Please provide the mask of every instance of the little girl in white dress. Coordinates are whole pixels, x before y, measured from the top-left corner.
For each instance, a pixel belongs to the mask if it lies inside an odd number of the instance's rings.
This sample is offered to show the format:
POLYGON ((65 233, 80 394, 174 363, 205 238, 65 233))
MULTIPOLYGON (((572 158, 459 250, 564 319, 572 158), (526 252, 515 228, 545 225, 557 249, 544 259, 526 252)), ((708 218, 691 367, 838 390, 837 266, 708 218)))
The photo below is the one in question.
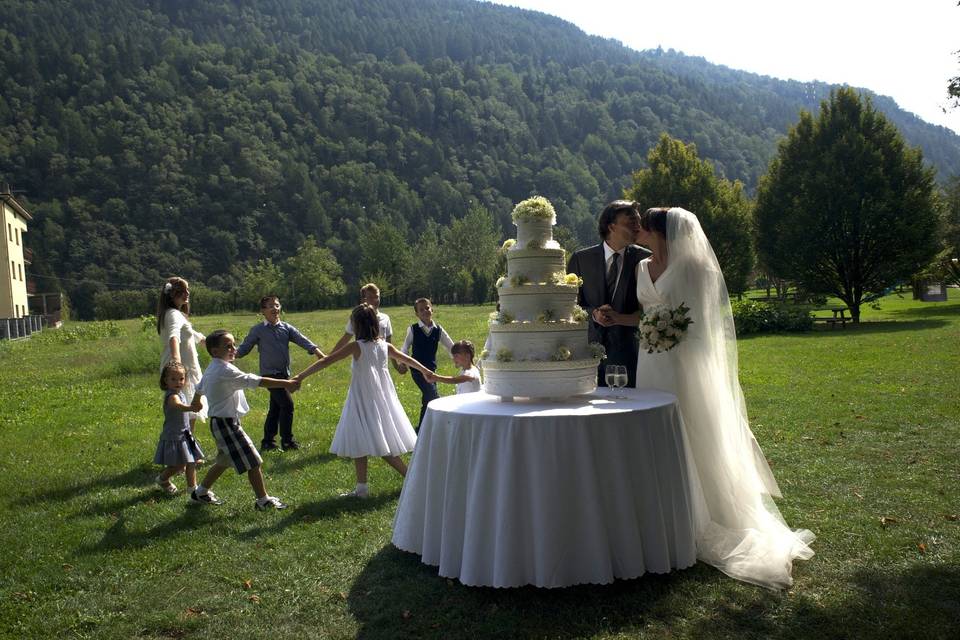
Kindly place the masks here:
POLYGON ((407 466, 398 456, 413 450, 416 440, 416 434, 400 402, 388 370, 388 358, 400 361, 428 376, 433 373, 416 360, 402 352, 380 338, 377 314, 374 307, 363 302, 352 311, 351 320, 355 333, 356 341, 347 344, 314 363, 295 377, 300 380, 348 356, 353 356, 351 380, 343 410, 330 449, 337 456, 354 458, 357 481, 356 488, 343 496, 366 498, 369 494, 367 479, 367 456, 380 456, 404 477, 407 466))
POLYGON ((461 394, 481 391, 481 380, 480 373, 474 363, 475 352, 473 344, 468 340, 460 340, 452 345, 451 352, 455 365, 460 368, 460 372, 454 376, 448 376, 434 375, 436 381, 456 385, 456 393, 461 394))

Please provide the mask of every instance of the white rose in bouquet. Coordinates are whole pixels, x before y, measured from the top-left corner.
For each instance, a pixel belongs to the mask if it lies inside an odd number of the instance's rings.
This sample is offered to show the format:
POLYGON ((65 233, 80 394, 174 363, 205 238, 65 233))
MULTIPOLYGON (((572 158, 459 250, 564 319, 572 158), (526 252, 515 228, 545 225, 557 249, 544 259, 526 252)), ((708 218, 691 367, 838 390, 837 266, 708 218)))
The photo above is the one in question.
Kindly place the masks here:
POLYGON ((648 353, 668 351, 679 343, 692 321, 688 316, 689 308, 682 303, 675 310, 664 306, 648 308, 640 323, 639 330, 641 347, 646 349, 648 353))

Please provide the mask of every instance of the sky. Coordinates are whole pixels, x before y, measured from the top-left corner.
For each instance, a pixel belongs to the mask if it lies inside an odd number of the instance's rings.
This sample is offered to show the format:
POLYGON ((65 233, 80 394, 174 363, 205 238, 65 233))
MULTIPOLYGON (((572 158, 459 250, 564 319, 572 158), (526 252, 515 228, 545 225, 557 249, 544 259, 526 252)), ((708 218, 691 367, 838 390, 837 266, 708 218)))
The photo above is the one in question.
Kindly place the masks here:
POLYGON ((494 0, 498 3, 551 14, 573 23, 587 33, 615 39, 636 50, 657 48, 672 49, 729 67, 783 79, 846 84, 892 97, 901 107, 928 122, 945 126, 960 134, 960 108, 950 110, 946 90, 950 78, 960 75, 960 6, 952 0, 712 0, 494 0))

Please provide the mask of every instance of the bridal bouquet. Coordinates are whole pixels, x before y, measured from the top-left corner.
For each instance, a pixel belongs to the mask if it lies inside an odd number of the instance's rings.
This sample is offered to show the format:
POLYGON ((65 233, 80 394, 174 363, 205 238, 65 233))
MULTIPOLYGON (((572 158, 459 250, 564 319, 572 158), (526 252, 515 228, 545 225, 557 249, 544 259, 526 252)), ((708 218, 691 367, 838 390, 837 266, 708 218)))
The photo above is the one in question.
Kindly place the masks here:
POLYGON ((656 306, 646 310, 640 322, 639 328, 640 338, 640 347, 650 353, 668 351, 677 345, 683 337, 692 321, 687 313, 691 310, 682 303, 677 308, 671 309, 665 306, 656 306))

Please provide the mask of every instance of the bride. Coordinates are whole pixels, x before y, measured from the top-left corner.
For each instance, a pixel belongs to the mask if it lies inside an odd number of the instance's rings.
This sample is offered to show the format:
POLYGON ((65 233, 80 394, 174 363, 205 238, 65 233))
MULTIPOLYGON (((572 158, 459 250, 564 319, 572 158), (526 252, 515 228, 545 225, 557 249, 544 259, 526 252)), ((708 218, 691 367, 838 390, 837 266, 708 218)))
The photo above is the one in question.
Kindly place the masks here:
POLYGON ((638 358, 637 388, 659 388, 677 395, 691 454, 697 469, 702 495, 695 495, 698 558, 737 579, 779 590, 791 586, 792 559, 808 559, 814 554, 809 545, 815 538, 809 530, 789 530, 772 499, 782 495, 750 428, 738 376, 737 349, 733 318, 726 285, 715 255, 695 215, 681 208, 655 209, 645 211, 635 241, 653 251, 652 256, 640 262, 637 268, 637 293, 640 304, 646 308, 662 304, 672 309, 684 302, 693 321, 680 343, 669 351, 648 354, 642 346, 638 358))

